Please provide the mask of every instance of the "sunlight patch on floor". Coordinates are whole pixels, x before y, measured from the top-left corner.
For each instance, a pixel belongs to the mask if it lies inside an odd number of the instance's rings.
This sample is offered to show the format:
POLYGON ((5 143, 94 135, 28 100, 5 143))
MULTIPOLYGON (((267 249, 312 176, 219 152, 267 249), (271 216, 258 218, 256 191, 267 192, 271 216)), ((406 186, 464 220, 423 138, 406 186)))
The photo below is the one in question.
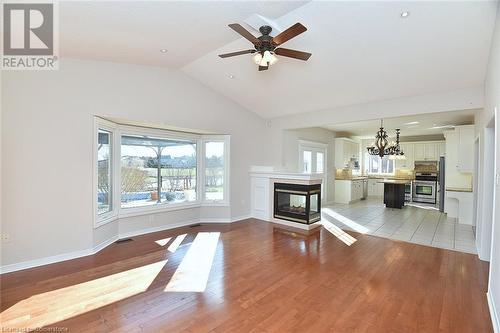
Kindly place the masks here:
POLYGON ((220 234, 219 232, 199 232, 195 238, 183 259, 165 288, 165 292, 204 292, 206 288, 213 261, 214 259, 220 234))
POLYGON ((171 237, 168 238, 157 240, 154 242, 156 243, 160 246, 165 246, 171 239, 171 237))
POLYGON ((422 203, 422 204, 417 203, 413 202, 405 202, 405 206, 409 206, 418 208, 428 210, 434 210, 439 211, 439 207, 429 205, 429 204, 422 203))
POLYGON ((82 314, 138 294, 147 290, 150 285, 168 261, 164 260, 155 263, 128 270, 82 283, 43 293, 32 296, 17 303, 0 314, 0 321, 3 329, 18 330, 29 328, 34 329, 53 324, 82 314))
POLYGON ((174 253, 180 245, 184 239, 187 235, 188 234, 182 234, 177 236, 168 248, 168 251, 172 253, 174 253))
POLYGON ((332 223, 328 221, 324 220, 322 220, 321 224, 322 224, 324 228, 336 237, 347 245, 350 246, 357 241, 356 238, 355 238, 348 234, 338 227, 332 223))
POLYGON ((355 231, 360 233, 365 234, 369 232, 369 229, 342 215, 336 212, 330 208, 324 208, 323 207, 322 212, 323 213, 342 223, 355 231))

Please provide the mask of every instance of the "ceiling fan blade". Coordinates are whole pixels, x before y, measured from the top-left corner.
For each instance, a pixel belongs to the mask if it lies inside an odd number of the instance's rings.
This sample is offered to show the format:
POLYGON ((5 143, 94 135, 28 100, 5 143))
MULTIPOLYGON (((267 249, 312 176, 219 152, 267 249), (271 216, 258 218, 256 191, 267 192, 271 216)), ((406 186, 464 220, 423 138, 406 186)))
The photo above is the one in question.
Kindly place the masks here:
POLYGON ((241 25, 237 23, 227 25, 231 28, 245 38, 255 45, 256 45, 260 44, 260 40, 258 39, 242 26, 241 25))
POLYGON ((268 70, 269 66, 259 66, 259 71, 261 71, 268 70))
POLYGON ((304 32, 308 29, 300 23, 295 24, 279 34, 277 36, 273 37, 273 44, 278 45, 282 44, 287 41, 304 32))
POLYGON ((235 52, 223 54, 219 55, 219 57, 224 58, 235 56, 246 54, 253 53, 257 51, 253 50, 247 50, 235 52))
POLYGON ((290 49, 282 48, 278 48, 274 50, 275 54, 282 56, 289 57, 305 61, 309 59, 312 54, 310 53, 290 49))

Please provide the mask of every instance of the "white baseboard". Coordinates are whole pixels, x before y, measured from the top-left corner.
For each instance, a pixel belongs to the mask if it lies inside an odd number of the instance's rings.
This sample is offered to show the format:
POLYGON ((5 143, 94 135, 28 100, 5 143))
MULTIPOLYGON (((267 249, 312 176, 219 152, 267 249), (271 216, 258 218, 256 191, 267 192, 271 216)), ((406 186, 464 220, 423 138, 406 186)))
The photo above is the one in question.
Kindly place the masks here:
POLYGON ((491 296, 490 292, 488 292, 487 295, 488 304, 493 327, 494 333, 500 333, 500 323, 494 300, 491 296))
POLYGON ((78 251, 74 251, 58 255, 48 257, 25 261, 8 265, 4 265, 0 267, 0 274, 3 274, 12 272, 36 267, 70 260, 79 258, 94 254, 100 251, 117 240, 119 236, 115 236, 107 240, 106 240, 90 249, 87 249, 78 251))
POLYGON ((230 218, 212 219, 194 219, 173 224, 166 225, 131 231, 122 233, 100 243, 92 248, 83 250, 70 252, 53 256, 30 260, 17 263, 0 266, 0 275, 21 270, 42 266, 79 258, 95 254, 105 248, 119 239, 128 238, 151 233, 167 230, 199 223, 230 223, 246 219, 252 217, 249 215, 230 218))
POLYGON ((231 222, 235 222, 248 219, 252 218, 251 214, 247 214, 245 215, 233 217, 231 218, 231 222))
POLYGON ((146 234, 177 228, 199 223, 199 219, 194 219, 186 221, 185 221, 172 224, 159 226, 148 228, 137 230, 121 233, 119 234, 118 239, 128 238, 146 234))

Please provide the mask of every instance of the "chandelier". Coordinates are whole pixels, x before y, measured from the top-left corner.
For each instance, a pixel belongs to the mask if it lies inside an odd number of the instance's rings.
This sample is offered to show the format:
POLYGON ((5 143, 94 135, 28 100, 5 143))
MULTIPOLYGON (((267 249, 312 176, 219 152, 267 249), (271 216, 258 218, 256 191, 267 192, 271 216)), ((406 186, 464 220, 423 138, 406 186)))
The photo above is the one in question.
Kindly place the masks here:
POLYGON ((383 119, 381 119, 381 124, 380 128, 375 137, 375 142, 371 146, 367 147, 367 150, 370 155, 377 155, 381 157, 388 155, 390 159, 405 159, 404 153, 401 148, 399 143, 400 129, 396 129, 396 142, 389 143, 388 139, 388 135, 383 126, 383 119))

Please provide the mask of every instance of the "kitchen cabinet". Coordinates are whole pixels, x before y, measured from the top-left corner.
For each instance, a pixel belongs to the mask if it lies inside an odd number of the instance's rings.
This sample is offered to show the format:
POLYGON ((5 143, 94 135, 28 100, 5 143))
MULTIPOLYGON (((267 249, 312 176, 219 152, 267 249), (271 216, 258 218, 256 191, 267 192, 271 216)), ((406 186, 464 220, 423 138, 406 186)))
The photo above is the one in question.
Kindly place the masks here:
POLYGON ((383 192, 384 188, 382 183, 380 183, 380 179, 369 179, 368 182, 368 196, 383 196, 383 192))
POLYGON ((445 183, 446 187, 459 188, 472 188, 472 176, 474 151, 473 134, 467 131, 461 132, 459 128, 463 126, 458 126, 453 130, 444 132, 446 144, 445 183), (468 135, 472 144, 469 144, 465 141, 468 135), (459 138, 462 133, 462 142, 459 138), (464 147, 459 146, 461 141, 464 147))
POLYGON ((440 158, 437 157, 439 156, 438 149, 438 145, 435 143, 426 143, 425 146, 425 156, 424 160, 429 161, 436 161, 440 158))
POLYGON ((474 165, 474 125, 465 125, 463 126, 457 126, 455 129, 458 135, 457 158, 457 168, 460 172, 467 173, 472 173, 474 165))
POLYGON ((334 199, 335 203, 339 203, 348 204, 355 201, 363 199, 363 179, 356 179, 354 180, 335 180, 335 197, 334 199))
POLYGON ((405 159, 403 160, 396 160, 396 168, 404 168, 413 169, 414 167, 414 144, 408 143, 402 143, 404 144, 400 144, 400 146, 404 153, 405 159))
POLYGON ((414 160, 417 161, 423 161, 425 158, 425 144, 423 143, 416 143, 418 144, 414 144, 414 160))
POLYGON ((446 156, 446 146, 445 142, 442 142, 438 144, 438 147, 439 157, 444 156, 446 156))
POLYGON ((431 143, 415 143, 414 146, 414 161, 437 161, 439 158, 439 143, 429 142, 431 143))
POLYGON ((335 138, 335 168, 341 169, 349 165, 351 161, 355 161, 359 164, 360 159, 359 156, 359 143, 356 142, 348 138, 335 138))

